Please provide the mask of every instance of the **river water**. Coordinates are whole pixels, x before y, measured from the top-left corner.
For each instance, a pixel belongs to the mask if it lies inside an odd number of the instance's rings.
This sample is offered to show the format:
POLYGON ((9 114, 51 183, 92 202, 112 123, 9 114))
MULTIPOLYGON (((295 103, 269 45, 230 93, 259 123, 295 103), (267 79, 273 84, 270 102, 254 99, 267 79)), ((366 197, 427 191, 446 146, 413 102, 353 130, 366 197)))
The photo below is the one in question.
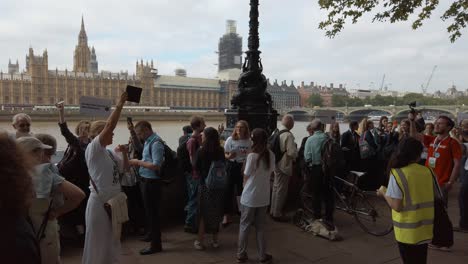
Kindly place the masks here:
MULTIPOLYGON (((177 121, 152 121, 151 123, 154 131, 162 137, 173 150, 177 149, 178 139, 182 134, 182 127, 189 124, 188 123, 177 121)), ((57 140, 58 145, 57 150, 65 150, 67 146, 65 140, 61 134, 57 123, 53 121, 48 122, 33 122, 31 129, 32 133, 45 133, 53 135, 57 140)), ((114 146, 118 144, 124 144, 128 142, 129 134, 125 120, 118 123, 118 125, 114 132, 114 146)), ((303 137, 307 135, 306 128, 308 122, 301 122, 297 121, 292 131, 296 139, 296 142, 299 146, 303 137)), ((7 130, 9 133, 14 131, 9 122, 0 122, 0 130, 7 130)), ((206 126, 214 126, 216 129, 221 122, 211 121, 213 122, 206 122, 206 126)), ((71 131, 73 132, 78 122, 67 122, 71 131)), ((348 124, 342 123, 340 127, 342 134, 348 128, 348 124)), ((281 124, 278 121, 278 126, 281 124)))

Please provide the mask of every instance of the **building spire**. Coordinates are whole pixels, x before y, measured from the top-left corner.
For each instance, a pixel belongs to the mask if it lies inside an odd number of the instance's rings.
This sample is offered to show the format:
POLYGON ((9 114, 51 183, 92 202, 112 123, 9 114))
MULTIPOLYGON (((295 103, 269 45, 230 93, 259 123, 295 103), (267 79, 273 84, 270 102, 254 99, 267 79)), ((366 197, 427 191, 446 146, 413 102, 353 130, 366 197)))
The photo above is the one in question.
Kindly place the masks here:
POLYGON ((81 31, 85 31, 84 23, 84 19, 82 14, 81 28, 81 31))
POLYGON ((78 45, 83 46, 87 46, 87 36, 84 24, 84 19, 82 14, 81 27, 79 34, 79 38, 78 45))

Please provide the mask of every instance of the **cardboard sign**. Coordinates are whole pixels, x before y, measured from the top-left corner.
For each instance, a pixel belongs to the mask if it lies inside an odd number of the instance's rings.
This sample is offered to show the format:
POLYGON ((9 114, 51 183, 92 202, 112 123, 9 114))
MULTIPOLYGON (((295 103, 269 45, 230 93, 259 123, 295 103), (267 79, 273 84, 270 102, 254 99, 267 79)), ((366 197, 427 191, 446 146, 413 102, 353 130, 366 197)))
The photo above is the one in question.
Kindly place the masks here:
POLYGON ((97 97, 82 96, 80 99, 80 113, 84 115, 93 116, 100 116, 107 117, 111 113, 111 109, 112 101, 108 99, 96 98, 97 97))
POLYGON ((127 101, 132 102, 139 103, 141 98, 142 90, 142 88, 136 87, 134 86, 128 85, 127 84, 126 91, 128 95, 127 101))

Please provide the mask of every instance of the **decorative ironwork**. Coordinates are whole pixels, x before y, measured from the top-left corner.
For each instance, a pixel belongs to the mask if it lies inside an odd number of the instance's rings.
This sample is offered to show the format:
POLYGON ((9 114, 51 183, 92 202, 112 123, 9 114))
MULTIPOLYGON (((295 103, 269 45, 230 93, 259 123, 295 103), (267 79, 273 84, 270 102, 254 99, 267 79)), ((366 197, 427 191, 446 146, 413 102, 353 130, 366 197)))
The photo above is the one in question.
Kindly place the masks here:
POLYGON ((258 8, 259 2, 258 0, 251 0, 250 3, 251 8, 250 11, 249 32, 248 43, 248 51, 246 51, 246 58, 242 67, 242 73, 239 78, 238 83, 238 93, 233 98, 231 102, 233 108, 251 110, 263 106, 267 108, 263 110, 271 111, 272 109, 271 95, 266 92, 267 84, 267 78, 262 74, 263 68, 260 57, 261 52, 259 50, 259 31, 258 33, 259 24, 258 20, 259 14, 258 8))
POLYGON ((248 49, 244 63, 242 67, 242 72, 238 81, 238 91, 233 97, 231 101, 231 109, 226 109, 226 129, 223 136, 227 137, 233 129, 235 124, 239 120, 243 120, 247 121, 251 130, 255 128, 263 128, 269 133, 276 129, 278 113, 273 108, 271 95, 266 91, 267 87, 267 80, 263 73, 263 66, 260 59, 259 42, 259 21, 258 23, 259 13, 258 8, 259 0, 250 0, 250 17, 249 26, 248 49))

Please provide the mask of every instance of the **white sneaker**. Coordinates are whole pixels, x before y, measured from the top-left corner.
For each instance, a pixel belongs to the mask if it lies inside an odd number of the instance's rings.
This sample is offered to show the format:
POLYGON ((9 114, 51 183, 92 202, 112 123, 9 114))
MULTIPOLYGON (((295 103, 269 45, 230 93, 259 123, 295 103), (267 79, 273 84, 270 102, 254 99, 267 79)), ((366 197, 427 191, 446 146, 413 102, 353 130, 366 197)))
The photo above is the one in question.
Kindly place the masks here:
POLYGON ((217 249, 218 247, 219 249, 219 243, 216 241, 212 241, 212 244, 211 244, 213 248, 217 249))
POLYGON ((204 246, 200 241, 196 240, 194 242, 194 248, 197 250, 204 250, 205 248, 204 246))

